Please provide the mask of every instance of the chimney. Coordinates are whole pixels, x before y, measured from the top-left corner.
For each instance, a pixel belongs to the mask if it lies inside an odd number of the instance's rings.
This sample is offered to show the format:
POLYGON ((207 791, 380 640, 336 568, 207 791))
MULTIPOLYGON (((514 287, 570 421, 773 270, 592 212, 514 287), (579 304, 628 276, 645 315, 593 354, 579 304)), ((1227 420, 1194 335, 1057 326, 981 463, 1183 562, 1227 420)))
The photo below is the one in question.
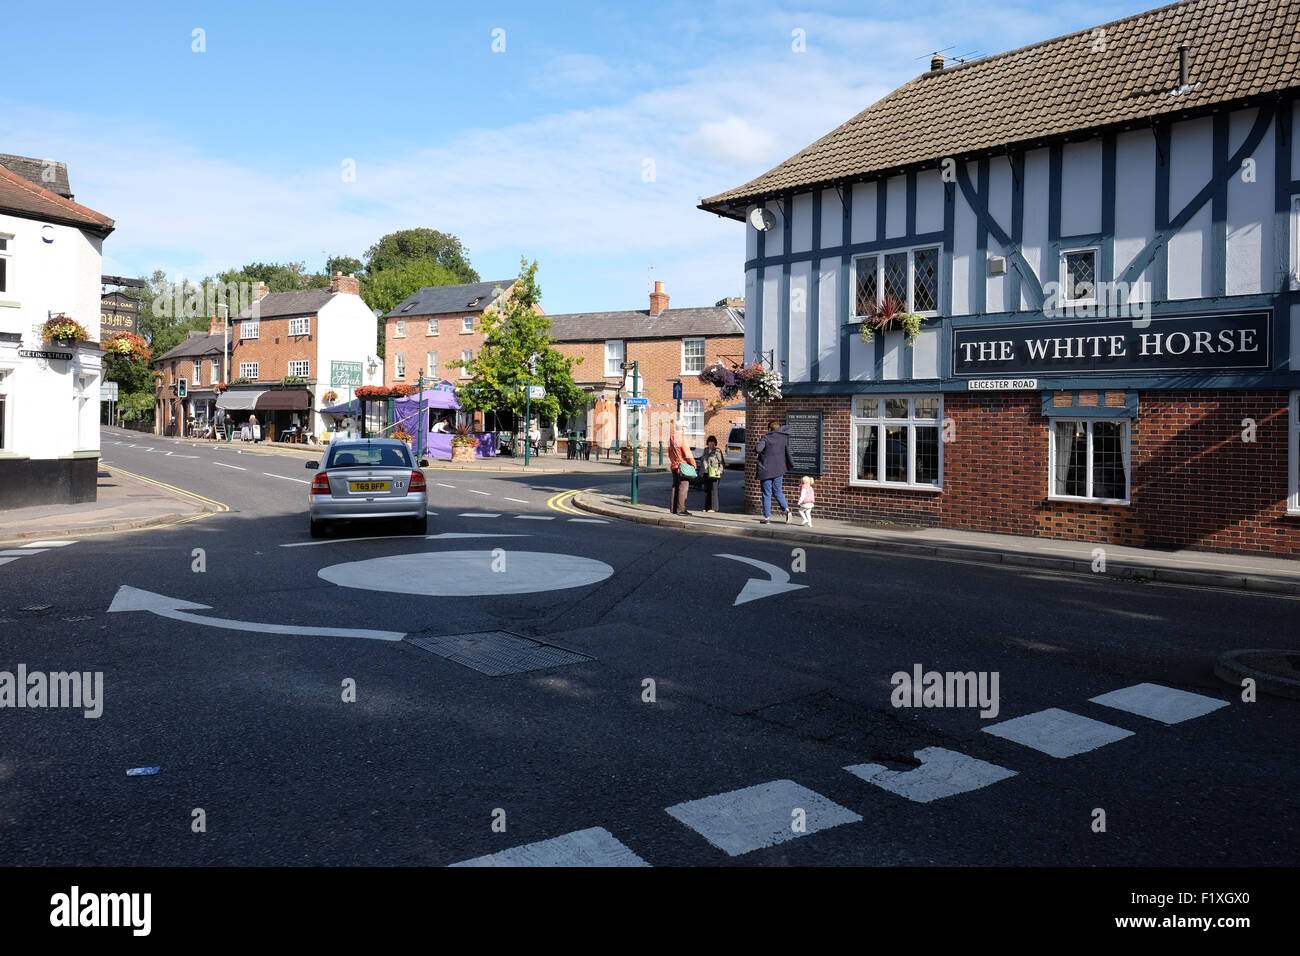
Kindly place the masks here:
POLYGON ((222 315, 213 315, 211 319, 208 332, 209 335, 215 334, 218 335, 223 334, 224 328, 224 323, 222 315))
POLYGON ((1181 43, 1179 50, 1179 84, 1180 88, 1186 88, 1189 84, 1189 50, 1190 44, 1186 41, 1181 43))
POLYGON ((944 59, 942 55, 936 52, 932 57, 930 65, 930 71, 932 72, 941 71, 944 67, 944 59))
POLYGON ((669 298, 668 294, 664 292, 664 281, 655 281, 655 286, 654 290, 649 297, 650 305, 649 312, 650 316, 657 316, 669 308, 669 298))
POLYGON ((269 293, 269 289, 264 282, 259 280, 253 290, 254 302, 259 301, 269 293))
POLYGON ((336 272, 331 281, 331 291, 337 293, 342 293, 360 296, 360 284, 354 273, 345 276, 340 272, 336 272))

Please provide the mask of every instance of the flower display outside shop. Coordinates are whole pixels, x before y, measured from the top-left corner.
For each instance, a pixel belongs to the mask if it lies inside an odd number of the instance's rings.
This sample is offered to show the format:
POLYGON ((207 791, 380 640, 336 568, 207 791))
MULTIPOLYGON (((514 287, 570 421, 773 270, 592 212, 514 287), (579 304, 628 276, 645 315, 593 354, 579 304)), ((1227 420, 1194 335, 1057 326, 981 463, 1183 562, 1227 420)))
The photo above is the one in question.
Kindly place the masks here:
POLYGON ((81 342, 89 339, 89 333, 81 324, 63 314, 50 317, 41 327, 40 334, 45 341, 58 341, 81 342))
POLYGON ((415 437, 401 428, 398 428, 392 432, 391 437, 400 441, 409 443, 415 437))
POLYGON ((463 423, 456 426, 454 435, 451 440, 452 446, 462 446, 477 447, 478 443, 478 439, 472 432, 472 428, 467 424, 463 423))
POLYGON ((415 387, 400 383, 395 385, 379 386, 362 386, 355 389, 353 393, 355 397, 363 399, 381 399, 407 397, 415 392, 415 387))
POLYGON ((742 394, 748 400, 758 403, 772 402, 781 398, 782 379, 779 373, 765 369, 761 363, 735 367, 729 367, 721 363, 712 363, 699 374, 699 381, 719 388, 721 400, 728 401, 742 394))
POLYGON ((322 402, 326 405, 331 405, 337 401, 339 397, 335 391, 329 390, 322 395, 322 402))
POLYGON ((111 335, 104 339, 102 344, 106 351, 124 358, 133 359, 138 358, 147 361, 152 358, 152 350, 146 340, 140 335, 128 332, 119 332, 111 335))

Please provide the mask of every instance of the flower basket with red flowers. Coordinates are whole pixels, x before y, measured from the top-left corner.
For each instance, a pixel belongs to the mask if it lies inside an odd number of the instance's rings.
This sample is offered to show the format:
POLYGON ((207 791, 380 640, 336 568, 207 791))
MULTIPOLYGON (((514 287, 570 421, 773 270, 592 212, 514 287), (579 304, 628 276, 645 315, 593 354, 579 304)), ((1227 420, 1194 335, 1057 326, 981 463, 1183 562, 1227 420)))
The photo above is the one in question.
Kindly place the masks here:
POLYGON ((357 398, 368 399, 383 399, 405 397, 413 393, 415 389, 408 385, 400 383, 394 385, 378 386, 362 386, 355 389, 354 394, 357 398))
POLYGON ((106 337, 102 343, 105 351, 123 358, 150 360, 152 356, 152 351, 148 343, 142 336, 128 332, 119 332, 106 337))

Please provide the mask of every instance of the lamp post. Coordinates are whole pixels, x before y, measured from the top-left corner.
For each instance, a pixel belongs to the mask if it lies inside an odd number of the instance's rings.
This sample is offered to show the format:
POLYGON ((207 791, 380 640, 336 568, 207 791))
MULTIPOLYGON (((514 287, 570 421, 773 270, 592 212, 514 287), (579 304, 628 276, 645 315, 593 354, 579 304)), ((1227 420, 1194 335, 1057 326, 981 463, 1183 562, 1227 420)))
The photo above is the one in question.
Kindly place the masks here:
MULTIPOLYGON (((632 462, 631 495, 630 502, 634 505, 638 504, 639 485, 638 464, 638 452, 640 405, 634 406, 632 425, 632 462)), ((632 398, 639 398, 639 359, 631 363, 623 363, 621 367, 625 371, 630 368, 633 373, 632 398)))
POLYGON ((224 310, 223 323, 222 379, 222 383, 229 385, 228 366, 229 338, 229 305, 225 303, 218 303, 216 308, 224 310))
POLYGON ((417 458, 423 457, 423 440, 426 423, 423 404, 423 396, 424 374, 422 369, 418 375, 419 399, 419 405, 417 433, 417 458))

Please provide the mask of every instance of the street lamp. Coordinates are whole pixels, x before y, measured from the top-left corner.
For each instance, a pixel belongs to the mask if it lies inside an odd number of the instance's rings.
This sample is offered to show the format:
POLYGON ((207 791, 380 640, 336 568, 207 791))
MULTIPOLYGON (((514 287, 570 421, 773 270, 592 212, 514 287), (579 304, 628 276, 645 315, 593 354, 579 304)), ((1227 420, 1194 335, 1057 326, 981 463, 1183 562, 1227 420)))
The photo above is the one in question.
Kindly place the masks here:
POLYGON ((229 338, 229 305, 225 303, 218 303, 216 308, 224 310, 223 319, 223 341, 222 364, 222 383, 229 385, 228 366, 229 338))
MULTIPOLYGON (((638 453, 640 406, 638 402, 633 413, 632 426, 632 474, 630 503, 634 505, 638 504, 639 485, 638 466, 638 453)), ((639 360, 635 360, 631 363, 623 362, 620 368, 625 371, 631 370, 633 374, 632 398, 639 398, 639 360)))

